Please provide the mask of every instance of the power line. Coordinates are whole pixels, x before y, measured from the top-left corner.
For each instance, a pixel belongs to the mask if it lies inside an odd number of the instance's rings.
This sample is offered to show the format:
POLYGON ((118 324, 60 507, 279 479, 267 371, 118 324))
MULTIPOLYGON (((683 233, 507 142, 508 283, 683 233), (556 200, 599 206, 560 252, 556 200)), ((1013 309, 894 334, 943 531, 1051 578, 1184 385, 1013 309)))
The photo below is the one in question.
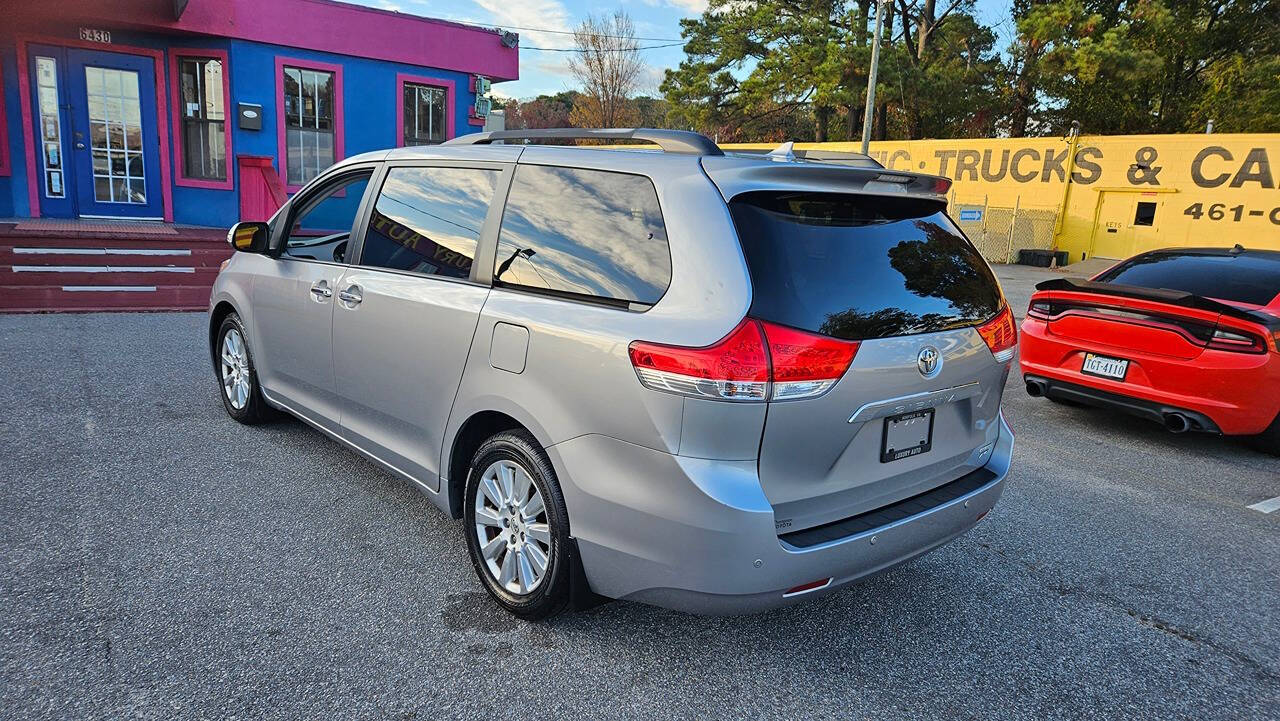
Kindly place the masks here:
POLYGON ((633 48, 593 48, 589 50, 585 50, 578 48, 546 48, 525 46, 521 45, 518 49, 551 52, 627 52, 631 50, 635 50, 639 51, 678 46, 683 45, 682 41, 658 45, 640 46, 633 48))
MULTIPOLYGON (((482 23, 473 21, 451 20, 445 20, 447 22, 487 29, 495 28, 564 35, 576 35, 578 31, 505 25, 498 23, 482 23)), ((612 39, 631 39, 644 41, 667 42, 677 42, 677 39, 671 38, 647 37, 635 37, 596 33, 584 33, 591 36, 612 39)), ((525 48, 529 49, 542 49, 540 48, 525 48)))

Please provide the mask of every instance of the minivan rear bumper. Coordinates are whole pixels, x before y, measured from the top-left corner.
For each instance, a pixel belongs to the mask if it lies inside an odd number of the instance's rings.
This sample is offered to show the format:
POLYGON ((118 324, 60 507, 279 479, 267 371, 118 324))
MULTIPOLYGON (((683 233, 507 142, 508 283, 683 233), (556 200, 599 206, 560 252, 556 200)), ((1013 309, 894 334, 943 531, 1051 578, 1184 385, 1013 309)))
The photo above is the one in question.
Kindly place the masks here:
POLYGON ((547 448, 560 479, 584 571, 592 590, 601 595, 709 615, 752 613, 826 595, 850 583, 909 561, 965 533, 993 508, 1002 493, 1011 458, 1014 437, 1002 417, 995 447, 978 480, 953 492, 913 500, 877 516, 875 511, 841 528, 849 535, 808 536, 800 546, 777 534, 771 506, 760 488, 755 460, 725 461, 675 456, 603 436, 583 436, 547 448), (813 590, 787 595, 789 588, 831 579, 813 590))

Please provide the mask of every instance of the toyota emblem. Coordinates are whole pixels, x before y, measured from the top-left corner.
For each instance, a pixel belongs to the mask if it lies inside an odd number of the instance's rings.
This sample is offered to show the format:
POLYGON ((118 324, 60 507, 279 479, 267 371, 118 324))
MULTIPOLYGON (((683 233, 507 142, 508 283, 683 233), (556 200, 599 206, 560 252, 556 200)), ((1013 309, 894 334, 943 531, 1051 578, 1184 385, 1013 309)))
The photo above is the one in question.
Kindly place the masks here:
POLYGON ((922 376, 926 378, 933 378, 940 372, 943 360, 940 352, 936 347, 930 346, 926 346, 918 352, 917 363, 918 369, 922 376))

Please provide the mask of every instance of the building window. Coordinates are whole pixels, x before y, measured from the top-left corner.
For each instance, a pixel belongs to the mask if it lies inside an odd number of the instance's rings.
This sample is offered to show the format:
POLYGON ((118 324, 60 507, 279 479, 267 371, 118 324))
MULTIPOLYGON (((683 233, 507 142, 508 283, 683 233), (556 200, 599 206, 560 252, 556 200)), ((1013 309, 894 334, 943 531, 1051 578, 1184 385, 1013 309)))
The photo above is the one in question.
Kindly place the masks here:
POLYGON ((440 143, 447 139, 445 135, 446 117, 446 89, 422 84, 405 82, 403 86, 403 146, 410 146, 440 143))
POLYGON ((226 120, 224 102, 225 69, 223 60, 214 58, 184 57, 179 60, 180 107, 181 119, 183 176, 188 178, 223 181, 227 178, 226 120))
POLYGON ((283 96, 286 150, 285 164, 287 185, 300 186, 318 176, 320 172, 335 162, 335 72, 289 66, 283 68, 283 96))
POLYGON ((396 74, 396 143, 400 146, 424 145, 444 142, 454 137, 455 82, 447 78, 396 74))
POLYGON ((1137 202, 1134 224, 1136 226, 1152 226, 1153 224, 1157 204, 1153 202, 1137 202))

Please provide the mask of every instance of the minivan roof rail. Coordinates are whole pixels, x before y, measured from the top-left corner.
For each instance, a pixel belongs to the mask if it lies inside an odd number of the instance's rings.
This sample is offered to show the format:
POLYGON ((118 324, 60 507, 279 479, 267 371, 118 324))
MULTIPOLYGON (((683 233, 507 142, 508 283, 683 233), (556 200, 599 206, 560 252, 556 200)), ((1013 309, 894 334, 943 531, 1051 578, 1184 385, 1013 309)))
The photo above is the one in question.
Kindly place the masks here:
POLYGON ((676 130, 644 128, 549 128, 543 129, 508 130, 492 131, 462 135, 446 141, 443 145, 477 145, 509 140, 543 140, 547 139, 566 140, 584 139, 645 141, 658 145, 664 152, 719 156, 724 154, 717 144, 705 136, 695 132, 676 130))

